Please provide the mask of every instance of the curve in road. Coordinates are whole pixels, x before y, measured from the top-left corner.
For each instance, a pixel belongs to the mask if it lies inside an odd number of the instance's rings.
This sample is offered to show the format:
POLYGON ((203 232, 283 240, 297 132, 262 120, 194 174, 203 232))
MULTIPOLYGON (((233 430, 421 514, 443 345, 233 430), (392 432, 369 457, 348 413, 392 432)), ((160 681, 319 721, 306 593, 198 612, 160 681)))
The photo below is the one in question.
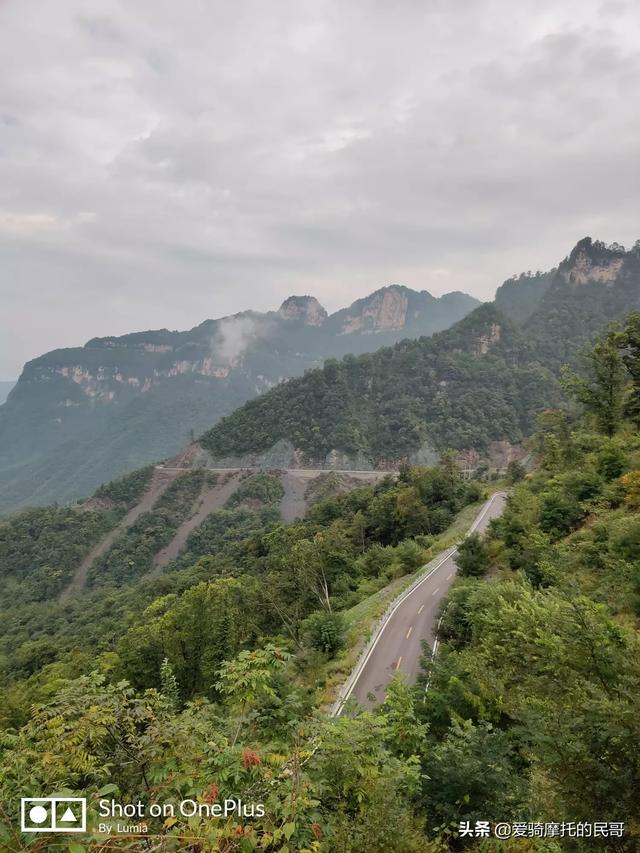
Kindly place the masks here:
MULTIPOLYGON (((386 687, 397 672, 402 672, 409 682, 414 682, 419 674, 422 654, 422 641, 426 640, 433 648, 440 604, 453 582, 457 569, 455 559, 457 547, 446 552, 432 570, 401 596, 381 628, 363 660, 359 663, 360 670, 341 700, 334 707, 333 715, 339 715, 349 699, 360 707, 368 708, 383 701, 386 687)), ((472 525, 469 532, 484 532, 492 518, 498 517, 502 512, 507 496, 499 491, 488 500, 472 525)))

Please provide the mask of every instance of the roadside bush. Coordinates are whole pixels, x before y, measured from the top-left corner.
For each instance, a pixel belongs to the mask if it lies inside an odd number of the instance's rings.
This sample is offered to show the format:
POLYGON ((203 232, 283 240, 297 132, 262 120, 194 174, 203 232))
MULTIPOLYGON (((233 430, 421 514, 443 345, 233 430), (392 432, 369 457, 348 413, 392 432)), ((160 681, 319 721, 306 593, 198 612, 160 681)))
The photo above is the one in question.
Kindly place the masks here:
POLYGON ((554 490, 543 495, 540 513, 540 526, 544 532, 548 533, 552 539, 558 539, 566 535, 579 524, 585 514, 577 498, 569 496, 559 491, 554 490))
POLYGON ((367 577, 379 577, 387 570, 393 561, 394 551, 392 548, 387 548, 375 542, 357 561, 361 574, 367 577))
POLYGON ((305 619, 302 626, 302 633, 306 643, 311 647, 322 652, 332 659, 345 644, 345 634, 346 628, 343 616, 338 613, 331 613, 316 611, 305 619))
POLYGON ((506 475, 507 483, 511 485, 514 485, 524 479, 526 472, 521 463, 517 460, 512 460, 507 467, 506 475))
POLYGON ((425 561, 424 549, 415 540, 405 540, 398 545, 395 549, 395 560, 399 562, 403 569, 405 574, 412 572, 419 568, 425 561))
POLYGON ((489 567, 490 561, 489 551, 487 545, 478 533, 471 533, 458 547, 458 551, 456 561, 461 577, 480 577, 486 574, 489 567))
POLYGON ((628 466, 629 460, 625 451, 617 444, 613 442, 609 442, 597 455, 596 462, 598 472, 607 481, 613 480, 621 476, 628 466))

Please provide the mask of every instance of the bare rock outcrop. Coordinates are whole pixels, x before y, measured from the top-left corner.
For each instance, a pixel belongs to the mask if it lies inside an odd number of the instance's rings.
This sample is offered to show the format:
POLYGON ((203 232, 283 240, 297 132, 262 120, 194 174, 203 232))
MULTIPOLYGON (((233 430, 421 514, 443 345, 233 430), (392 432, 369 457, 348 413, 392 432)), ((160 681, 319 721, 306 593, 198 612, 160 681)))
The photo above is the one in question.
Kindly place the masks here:
POLYGON ((288 320, 301 320, 307 326, 321 326, 328 316, 326 311, 316 298, 308 295, 300 296, 293 295, 286 299, 282 304, 278 311, 279 316, 283 319, 288 320))

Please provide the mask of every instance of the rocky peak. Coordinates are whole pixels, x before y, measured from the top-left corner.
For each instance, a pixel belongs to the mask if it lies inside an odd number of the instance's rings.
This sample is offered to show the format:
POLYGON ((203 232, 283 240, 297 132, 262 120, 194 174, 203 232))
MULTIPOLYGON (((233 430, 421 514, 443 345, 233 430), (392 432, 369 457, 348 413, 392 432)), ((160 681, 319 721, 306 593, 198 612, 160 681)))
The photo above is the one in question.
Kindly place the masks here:
POLYGON ((358 331, 370 331, 393 330, 401 329, 405 326, 409 301, 409 292, 407 288, 397 285, 391 285, 377 290, 368 297, 358 300, 348 309, 342 325, 341 333, 346 334, 358 331))
POLYGON ((278 311, 279 316, 286 320, 301 320, 306 326, 318 326, 322 325, 328 316, 326 311, 316 298, 308 295, 300 296, 292 295, 283 302, 278 311))
POLYGON ((561 274, 566 283, 572 286, 577 286, 592 282, 598 282, 611 286, 617 278, 625 259, 625 248, 616 243, 607 246, 603 241, 594 241, 588 237, 579 241, 572 251, 569 257, 561 266, 561 274))

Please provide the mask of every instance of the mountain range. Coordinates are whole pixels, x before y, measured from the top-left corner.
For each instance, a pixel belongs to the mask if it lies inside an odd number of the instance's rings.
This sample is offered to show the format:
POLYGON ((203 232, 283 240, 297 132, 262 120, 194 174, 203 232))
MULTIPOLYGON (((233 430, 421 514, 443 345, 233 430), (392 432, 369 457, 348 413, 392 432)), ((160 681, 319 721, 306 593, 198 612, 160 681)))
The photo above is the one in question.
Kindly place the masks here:
POLYGON ((16 383, 12 381, 2 381, 0 384, 0 405, 5 402, 8 395, 16 383))
POLYGON ((0 514, 24 506, 76 499, 92 492, 103 481, 179 451, 188 441, 247 400, 308 369, 319 366, 327 358, 372 351, 406 337, 419 337, 449 327, 479 304, 475 298, 456 291, 437 298, 426 292, 391 284, 331 315, 312 296, 291 296, 275 311, 260 313, 251 311, 204 322, 189 331, 156 330, 88 340, 85 346, 55 350, 28 362, 0 412, 0 514))
POLYGON ((210 465, 252 465, 308 467, 377 468, 396 467, 403 461, 430 463, 446 448, 487 457, 499 442, 510 447, 522 441, 532 430, 537 414, 560 399, 558 372, 563 363, 578 363, 581 347, 607 323, 640 306, 640 240, 632 250, 584 238, 554 271, 509 282, 499 290, 494 303, 480 306, 448 330, 420 340, 406 340, 371 354, 334 360, 245 404, 205 433, 191 455, 210 465))
MULTIPOLYGON (((447 330, 362 354, 335 358, 250 400, 163 464, 146 466, 100 487, 90 499, 76 505, 28 508, 0 521, 0 719, 3 762, 0 795, 8 803, 17 791, 56 791, 64 783, 93 804, 113 789, 128 801, 165 792, 178 802, 186 790, 209 804, 242 790, 268 792, 265 823, 222 826, 225 838, 254 842, 256 825, 272 848, 307 851, 320 838, 339 850, 460 850, 447 829, 478 813, 511 821, 532 813, 540 821, 599 814, 606 821, 629 820, 629 851, 637 849, 638 805, 638 532, 640 528, 637 318, 630 318, 614 349, 590 348, 599 371, 581 405, 560 393, 559 368, 567 360, 580 370, 582 345, 640 304, 640 242, 630 251, 585 239, 554 270, 506 281, 493 303, 480 305, 447 330), (384 469, 453 449, 487 459, 494 445, 517 449, 545 405, 572 405, 566 420, 551 417, 531 443, 536 466, 528 475, 512 465, 508 501, 486 481, 462 478, 447 456, 433 467, 402 465, 396 477, 384 469), (349 702, 340 718, 327 721, 325 711, 349 671, 349 702), (300 470, 206 470, 215 463, 273 466, 275 458, 300 470), (300 466, 351 463, 379 471, 306 471, 300 466), (612 428, 597 418, 605 398, 619 414, 612 428), (505 509, 486 540, 475 531, 505 509), (474 534, 459 540, 474 517, 474 534), (634 403, 623 417, 623 399, 634 403)), ((158 835, 179 846, 211 837, 211 821, 157 824, 158 835)), ((278 321, 316 330, 326 322, 311 300, 288 300, 278 321)), ((9 811, 0 810, 0 836, 18 839, 9 811)))
POLYGON ((584 237, 555 269, 511 278, 497 290, 494 302, 482 304, 461 292, 435 297, 396 285, 385 287, 331 315, 312 296, 291 296, 273 313, 248 312, 205 322, 186 332, 159 330, 90 340, 84 347, 53 351, 28 363, 0 413, 0 512, 9 512, 24 505, 73 500, 92 492, 98 484, 159 459, 175 457, 177 466, 295 468, 386 469, 406 461, 430 464, 447 448, 474 467, 486 460, 501 468, 515 455, 542 409, 560 400, 559 369, 566 362, 577 364, 581 347, 609 322, 640 306, 640 243, 629 250, 584 237))

